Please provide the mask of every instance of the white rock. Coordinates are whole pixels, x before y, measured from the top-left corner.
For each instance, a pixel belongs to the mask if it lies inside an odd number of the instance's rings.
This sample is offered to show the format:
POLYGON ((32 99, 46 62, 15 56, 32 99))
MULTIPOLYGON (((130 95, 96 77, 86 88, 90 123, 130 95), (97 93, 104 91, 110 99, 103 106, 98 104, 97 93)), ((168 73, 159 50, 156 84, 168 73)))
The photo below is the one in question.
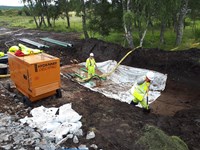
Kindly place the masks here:
POLYGON ((98 146, 94 144, 93 144, 91 145, 90 146, 90 147, 96 150, 98 149, 98 146))
POLYGON ((87 146, 82 144, 78 147, 80 150, 82 149, 85 150, 89 150, 87 146))
POLYGON ((73 133, 77 136, 83 136, 83 130, 82 129, 78 129, 77 132, 73 133))
POLYGON ((86 139, 90 139, 95 138, 95 133, 93 131, 89 131, 87 135, 86 134, 86 139))
POLYGON ((40 150, 40 147, 35 147, 35 150, 40 150))
POLYGON ((77 137, 78 136, 74 136, 73 141, 74 143, 78 143, 79 141, 77 137))

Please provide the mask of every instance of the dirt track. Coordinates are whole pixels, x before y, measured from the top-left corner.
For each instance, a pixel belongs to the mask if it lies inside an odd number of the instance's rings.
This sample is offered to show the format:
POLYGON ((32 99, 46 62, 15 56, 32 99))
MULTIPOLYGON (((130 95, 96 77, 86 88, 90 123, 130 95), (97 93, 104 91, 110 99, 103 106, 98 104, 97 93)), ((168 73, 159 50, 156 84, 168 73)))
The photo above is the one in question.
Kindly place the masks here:
MULTIPOLYGON (((189 148, 195 150, 200 149, 199 143, 200 139, 200 93, 199 95, 200 87, 199 85, 200 81, 200 65, 199 61, 200 55, 200 51, 194 49, 181 52, 167 52, 156 49, 138 49, 129 56, 122 64, 137 67, 151 69, 168 74, 168 78, 166 88, 160 97, 151 106, 153 111, 150 115, 143 114, 140 108, 136 108, 124 103, 106 97, 98 93, 93 92, 68 79, 62 78, 62 87, 63 97, 60 99, 51 98, 35 103, 34 107, 43 105, 46 106, 58 106, 72 101, 72 107, 80 114, 84 116, 82 120, 84 133, 86 133, 89 128, 93 128, 96 134, 96 138, 90 141, 90 144, 95 143, 101 148, 110 150, 111 149, 131 150, 136 148, 134 143, 141 133, 141 129, 147 124, 154 125, 160 128, 169 135, 174 135, 178 136, 185 141, 189 148)), ((64 34, 60 33, 53 33, 30 30, 20 30, 14 34, 16 35, 6 34, 0 36, 0 49, 5 51, 7 50, 6 45, 11 46, 19 43, 18 38, 24 37, 40 42, 40 37, 48 37, 64 41, 69 41, 74 45, 73 48, 65 48, 52 44, 50 48, 44 51, 60 58, 62 65, 70 64, 70 60, 75 59, 79 60, 81 62, 85 61, 89 53, 91 52, 95 53, 96 61, 114 60, 119 61, 129 50, 118 45, 101 41, 95 39, 85 40, 78 39, 78 34, 74 34, 68 33, 64 34)), ((1 89, 1 100, 0 108, 1 112, 6 112, 10 114, 14 114, 22 109, 17 107, 13 99, 6 94, 1 89)), ((87 140, 81 139, 81 143, 89 144, 87 140)), ((6 82, 10 79, 0 79, 2 83, 6 82)), ((73 143, 65 143, 65 145, 73 145, 73 143)), ((21 117, 28 114, 21 113, 21 117)))

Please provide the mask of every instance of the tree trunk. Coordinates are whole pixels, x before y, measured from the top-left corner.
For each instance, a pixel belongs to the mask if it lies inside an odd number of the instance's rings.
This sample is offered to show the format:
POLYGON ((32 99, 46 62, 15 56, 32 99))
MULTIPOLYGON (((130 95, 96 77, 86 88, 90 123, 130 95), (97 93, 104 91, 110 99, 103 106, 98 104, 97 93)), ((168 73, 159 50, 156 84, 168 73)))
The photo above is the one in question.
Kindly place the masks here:
POLYGON ((42 17, 42 21, 45 27, 47 26, 45 21, 44 14, 42 17))
POLYGON ((51 27, 52 26, 50 20, 49 10, 48 5, 46 0, 45 0, 41 3, 43 4, 44 12, 45 12, 47 21, 48 27, 51 27))
POLYGON ((55 24, 56 20, 55 22, 56 18, 53 18, 53 25, 55 28, 55 24))
POLYGON ((34 21, 36 25, 37 28, 39 28, 39 26, 37 20, 35 16, 32 17, 34 17, 34 21))
POLYGON ((163 44, 165 42, 164 37, 165 28, 166 26, 165 19, 162 19, 161 24, 160 37, 160 44, 163 44))
POLYGON ((184 19, 187 13, 188 9, 188 0, 182 0, 181 2, 181 6, 178 16, 177 26, 176 33, 176 45, 180 45, 182 40, 183 35, 184 23, 184 19))
POLYGON ((45 28, 47 26, 44 18, 44 17, 43 13, 40 17, 40 25, 39 25, 41 28, 42 24, 44 24, 45 28))
POLYGON ((52 27, 52 26, 49 15, 47 15, 47 19, 48 27, 52 27))
POLYGON ((38 18, 39 22, 39 29, 42 25, 42 18, 41 20, 39 16, 38 18))
POLYGON ((142 35, 141 39, 140 40, 140 47, 142 47, 145 36, 146 36, 147 29, 147 27, 142 35))
POLYGON ((138 33, 140 40, 142 37, 142 25, 139 19, 137 20, 138 24, 138 33))
MULTIPOLYGON (((31 1, 27 1, 27 4, 28 2, 27 8, 29 8, 30 14, 33 16, 34 20, 35 23, 37 28, 39 28, 39 22, 38 24, 36 16, 33 12, 35 11, 33 11, 34 9, 33 2, 31 1)), ((25 2, 24 0, 24 4, 25 6, 25 2)))
MULTIPOLYGON (((130 48, 134 48, 134 46, 132 34, 132 26, 131 25, 127 25, 127 24, 128 23, 124 22, 124 26, 125 34, 126 39, 130 48)), ((129 11, 130 11, 130 7, 131 5, 130 0, 127 0, 127 4, 126 1, 124 1, 123 6, 123 8, 124 14, 129 11)))
POLYGON ((70 20, 69 13, 68 12, 64 12, 66 13, 67 25, 67 27, 70 28, 70 20))
POLYGON ((82 0, 82 5, 83 7, 82 12, 83 10, 82 18, 82 22, 83 30, 85 38, 86 39, 90 38, 89 37, 87 30, 86 19, 86 13, 84 0, 82 0))
POLYGON ((126 25, 124 25, 125 35, 125 36, 130 47, 130 48, 134 48, 133 40, 132 35, 132 34, 131 30, 126 27, 126 25))
POLYGON ((147 30, 149 25, 149 21, 147 21, 146 27, 143 33, 142 34, 141 38, 140 39, 140 47, 142 47, 144 39, 146 35, 147 30))

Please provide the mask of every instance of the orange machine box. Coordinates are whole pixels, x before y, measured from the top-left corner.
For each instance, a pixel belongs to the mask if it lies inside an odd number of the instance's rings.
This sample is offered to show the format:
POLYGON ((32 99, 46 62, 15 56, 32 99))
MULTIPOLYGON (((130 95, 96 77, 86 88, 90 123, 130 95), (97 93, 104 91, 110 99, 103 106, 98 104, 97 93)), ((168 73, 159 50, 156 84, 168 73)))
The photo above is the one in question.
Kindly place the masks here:
POLYGON ((41 99, 52 95, 57 94, 57 91, 60 90, 61 83, 60 82, 60 59, 58 58, 45 53, 42 53, 31 55, 21 57, 15 56, 13 52, 8 52, 8 60, 11 78, 11 79, 14 83, 17 89, 32 102, 36 101, 41 99))

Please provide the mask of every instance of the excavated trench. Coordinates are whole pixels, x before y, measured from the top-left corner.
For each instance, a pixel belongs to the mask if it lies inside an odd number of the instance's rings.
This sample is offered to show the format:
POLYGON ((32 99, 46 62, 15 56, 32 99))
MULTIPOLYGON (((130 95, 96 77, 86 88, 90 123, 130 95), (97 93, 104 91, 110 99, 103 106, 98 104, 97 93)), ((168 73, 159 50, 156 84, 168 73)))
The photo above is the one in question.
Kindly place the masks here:
MULTIPOLYGON (((59 106, 68 102, 72 102, 75 110, 83 115, 83 130, 86 132, 88 128, 95 128, 97 134, 95 140, 90 141, 80 140, 84 143, 90 143, 94 142, 104 149, 134 149, 133 140, 141 134, 140 130, 145 124, 149 124, 157 126, 170 135, 176 135, 183 139, 189 147, 189 149, 200 149, 198 142, 200 139, 199 133, 200 129, 199 125, 200 107, 199 93, 200 89, 199 82, 200 84, 200 64, 199 60, 200 56, 200 51, 197 49, 193 49, 175 52, 170 52, 157 49, 144 49, 140 48, 129 55, 122 63, 129 66, 154 70, 168 75, 166 88, 155 102, 151 104, 152 112, 150 115, 144 115, 139 108, 134 108, 131 106, 106 97, 98 93, 93 92, 83 87, 78 84, 67 79, 62 78, 62 82, 63 98, 56 101, 52 98, 35 103, 34 107, 43 105, 46 106, 59 106), (126 125, 126 129, 122 128, 126 125)), ((108 60, 114 60, 119 61, 130 49, 115 44, 109 43, 95 39, 82 40, 78 38, 80 36, 76 33, 57 33, 32 30, 20 30, 12 34, 5 34, 0 36, 0 49, 6 52, 9 46, 15 45, 19 43, 18 38, 27 38, 41 43, 40 37, 48 37, 62 41, 66 41, 72 43, 74 47, 66 48, 54 44, 46 43, 51 47, 48 49, 44 49, 45 52, 60 58, 62 66, 71 64, 71 60, 75 59, 80 62, 84 62, 88 56, 90 52, 94 52, 97 63, 108 60)), ((10 97, 1 92, 1 96, 3 94, 6 96, 1 101, 0 112, 8 112, 7 105, 15 106, 16 104, 12 101, 10 97)), ((13 115, 21 109, 17 107, 13 107, 8 113, 13 115)), ((23 113, 22 112, 21 116, 28 115, 23 113)), ((64 145, 73 145, 73 143, 64 145)), ((4 82, 5 78, 0 81, 4 82)))

